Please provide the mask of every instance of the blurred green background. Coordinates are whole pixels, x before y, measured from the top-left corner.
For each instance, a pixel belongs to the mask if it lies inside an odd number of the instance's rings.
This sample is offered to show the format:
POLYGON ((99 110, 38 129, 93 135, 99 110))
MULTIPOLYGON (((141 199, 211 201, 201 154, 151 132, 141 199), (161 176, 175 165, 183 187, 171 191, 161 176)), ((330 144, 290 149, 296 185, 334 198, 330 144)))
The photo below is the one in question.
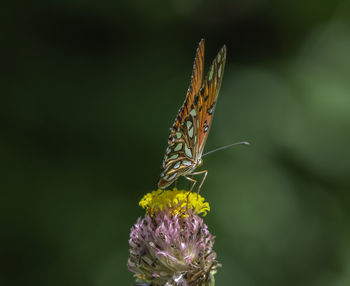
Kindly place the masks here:
POLYGON ((144 212, 137 204, 144 194, 156 188, 157 182, 170 128, 187 91, 196 47, 202 37, 206 39, 206 68, 223 44, 227 45, 228 55, 222 88, 206 150, 241 140, 251 141, 251 147, 240 146, 205 157, 204 167, 210 172, 201 193, 210 203, 212 210, 205 219, 216 239, 215 247, 219 260, 223 265, 216 277, 218 285, 265 286, 280 285, 350 285, 349 196, 350 178, 350 7, 349 1, 202 0, 142 1, 90 1, 66 0, 3 4, 0 10, 0 36, 2 50, 0 119, 1 207, 0 285, 75 285, 96 286, 133 285, 133 276, 126 269, 129 229, 144 212))

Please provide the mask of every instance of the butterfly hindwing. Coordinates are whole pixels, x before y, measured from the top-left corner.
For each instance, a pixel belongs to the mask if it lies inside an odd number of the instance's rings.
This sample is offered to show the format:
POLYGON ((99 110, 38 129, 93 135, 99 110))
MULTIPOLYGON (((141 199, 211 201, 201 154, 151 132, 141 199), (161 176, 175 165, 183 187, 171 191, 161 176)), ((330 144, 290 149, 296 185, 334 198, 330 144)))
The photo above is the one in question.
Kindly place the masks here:
POLYGON ((195 111, 192 110, 184 120, 184 121, 176 131, 172 142, 167 147, 165 156, 163 162, 163 170, 160 176, 161 177, 160 184, 167 185, 174 181, 180 176, 185 174, 192 170, 195 166, 194 161, 198 152, 197 149, 197 144, 198 122, 197 117, 195 111))

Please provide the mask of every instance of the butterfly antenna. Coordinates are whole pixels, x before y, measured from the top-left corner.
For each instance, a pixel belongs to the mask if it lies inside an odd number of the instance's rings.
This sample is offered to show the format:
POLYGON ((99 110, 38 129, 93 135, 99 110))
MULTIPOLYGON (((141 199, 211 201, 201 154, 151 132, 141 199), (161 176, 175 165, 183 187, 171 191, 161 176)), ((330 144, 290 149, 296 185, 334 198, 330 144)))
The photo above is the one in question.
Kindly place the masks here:
POLYGON ((238 142, 224 146, 217 148, 206 153, 201 156, 203 157, 212 153, 225 149, 229 148, 236 145, 250 145, 250 143, 245 141, 241 141, 243 142, 238 142))

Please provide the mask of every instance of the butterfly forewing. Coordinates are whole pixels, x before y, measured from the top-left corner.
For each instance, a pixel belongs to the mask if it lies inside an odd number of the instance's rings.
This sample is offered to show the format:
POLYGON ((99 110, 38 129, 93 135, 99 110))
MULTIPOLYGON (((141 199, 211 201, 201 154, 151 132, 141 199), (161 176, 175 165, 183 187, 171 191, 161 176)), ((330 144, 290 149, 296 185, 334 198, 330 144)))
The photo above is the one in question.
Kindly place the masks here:
POLYGON ((194 97, 199 91, 202 86, 203 77, 204 61, 204 39, 202 39, 199 44, 196 52, 190 84, 188 88, 185 100, 183 104, 180 108, 178 112, 177 116, 173 125, 169 139, 169 145, 181 125, 184 121, 184 120, 188 115, 191 110, 191 106, 193 103, 194 97))
POLYGON ((198 146, 199 158, 202 153, 208 136, 212 121, 217 101, 218 96, 222 81, 225 66, 226 56, 226 46, 223 46, 214 60, 205 79, 198 98, 198 104, 196 108, 198 112, 199 127, 198 140, 198 146))

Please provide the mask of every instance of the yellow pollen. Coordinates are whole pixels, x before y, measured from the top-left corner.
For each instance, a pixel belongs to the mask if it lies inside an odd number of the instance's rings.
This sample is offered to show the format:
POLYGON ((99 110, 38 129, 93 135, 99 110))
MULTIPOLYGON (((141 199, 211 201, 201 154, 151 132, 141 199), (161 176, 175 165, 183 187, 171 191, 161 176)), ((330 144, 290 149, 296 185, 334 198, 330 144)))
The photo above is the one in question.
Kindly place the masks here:
POLYGON ((178 190, 175 188, 172 190, 163 190, 159 189, 146 194, 139 203, 140 206, 145 209, 147 213, 153 215, 160 211, 169 210, 171 215, 177 215, 186 216, 190 213, 195 214, 203 214, 204 217, 210 209, 208 202, 204 202, 205 199, 197 193, 193 193, 185 190, 178 190))

